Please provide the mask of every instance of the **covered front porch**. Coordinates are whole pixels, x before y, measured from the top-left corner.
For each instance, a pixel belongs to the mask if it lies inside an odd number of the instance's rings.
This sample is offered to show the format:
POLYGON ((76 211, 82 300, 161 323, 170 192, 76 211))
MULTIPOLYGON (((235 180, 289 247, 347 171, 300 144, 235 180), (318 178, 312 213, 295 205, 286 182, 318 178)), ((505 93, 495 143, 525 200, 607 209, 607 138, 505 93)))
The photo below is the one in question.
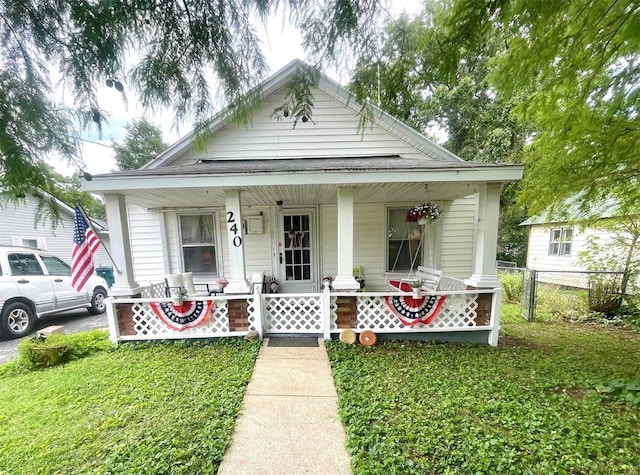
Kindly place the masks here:
POLYGON ((444 276, 438 290, 428 296, 442 298, 442 304, 432 318, 410 325, 403 323, 394 310, 390 301, 411 298, 409 293, 401 292, 332 292, 327 285, 322 292, 289 294, 264 294, 260 283, 254 284, 250 294, 242 295, 222 295, 192 300, 212 303, 210 314, 198 326, 178 328, 170 326, 157 315, 158 303, 170 305, 171 299, 165 297, 164 282, 143 287, 140 298, 109 298, 107 310, 112 341, 141 341, 163 339, 243 337, 253 331, 260 337, 275 335, 316 335, 326 339, 337 338, 342 331, 349 330, 359 334, 366 330, 372 331, 382 339, 386 335, 398 338, 412 337, 482 343, 497 345, 500 316, 501 289, 467 289, 465 282, 444 276))
POLYGON ((253 330, 260 336, 276 334, 311 334, 331 338, 346 329, 359 333, 365 330, 402 337, 414 334, 429 338, 497 344, 500 306, 499 282, 494 271, 501 184, 519 175, 519 170, 497 169, 488 165, 466 169, 390 171, 368 175, 365 180, 342 173, 318 175, 295 174, 297 184, 289 184, 291 177, 243 177, 243 185, 230 186, 228 176, 185 175, 168 180, 157 176, 147 182, 136 171, 137 177, 105 176, 102 185, 111 232, 112 251, 120 271, 110 292, 109 317, 113 341, 173 338, 198 338, 242 336, 253 330), (164 276, 177 272, 193 272, 195 282, 213 284, 222 276, 229 284, 218 294, 192 301, 212 302, 211 314, 195 327, 176 330, 162 322, 153 311, 152 303, 168 303, 164 276), (425 265, 444 270, 439 288, 427 295, 444 297, 442 306, 429 322, 402 323, 388 302, 410 296, 389 286, 389 278, 411 278, 415 266, 425 265), (438 203, 443 212, 437 222, 421 227, 404 221, 404 214, 411 205, 424 201, 427 189, 429 202, 438 203), (194 227, 202 238, 184 238, 196 215, 200 221, 211 215, 211 224, 194 227), (270 293, 263 276, 273 277, 279 284, 278 293, 270 293), (211 254, 213 265, 201 273, 202 253, 211 254), (355 275, 356 269, 363 272, 367 287, 361 289, 355 275), (422 250, 411 248, 411 235, 417 233, 422 250), (323 288, 323 277, 332 276, 332 289, 323 288), (253 220, 260 221, 259 233, 255 231, 253 220), (152 222, 157 232, 141 232, 151 227, 152 222), (398 266, 400 253, 405 263, 398 266))

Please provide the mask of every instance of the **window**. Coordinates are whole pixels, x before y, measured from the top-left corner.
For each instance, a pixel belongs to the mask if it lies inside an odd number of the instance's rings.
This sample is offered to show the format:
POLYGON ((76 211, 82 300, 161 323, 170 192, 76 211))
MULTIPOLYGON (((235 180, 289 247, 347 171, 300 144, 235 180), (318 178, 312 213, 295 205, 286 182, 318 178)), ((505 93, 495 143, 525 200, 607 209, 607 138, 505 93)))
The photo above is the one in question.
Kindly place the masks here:
POLYGON ((566 256, 571 255, 571 248, 573 233, 573 228, 569 227, 565 227, 561 228, 552 228, 550 234, 549 255, 566 256))
POLYGON ((413 267, 414 269, 423 264, 423 246, 419 246, 424 228, 416 223, 410 223, 406 222, 405 217, 407 212, 407 208, 388 208, 387 261, 387 272, 401 271, 410 271, 413 267))
POLYGON ((179 225, 180 231, 183 268, 185 272, 192 272, 195 274, 212 274, 217 275, 218 273, 214 219, 214 214, 203 214, 191 215, 179 215, 179 225))
POLYGON ((39 249, 46 250, 47 246, 46 237, 22 236, 11 236, 12 245, 26 247, 34 249, 39 249))
POLYGON ((11 270, 11 274, 15 276, 32 275, 45 275, 35 255, 29 254, 16 253, 14 254, 9 254, 8 257, 9 265, 11 270))
POLYGON ((24 239, 23 237, 23 245, 30 248, 36 249, 38 248, 38 244, 37 239, 24 239))
POLYGON ((49 275, 68 276, 72 275, 71 274, 70 266, 58 258, 53 256, 40 256, 45 266, 49 275))

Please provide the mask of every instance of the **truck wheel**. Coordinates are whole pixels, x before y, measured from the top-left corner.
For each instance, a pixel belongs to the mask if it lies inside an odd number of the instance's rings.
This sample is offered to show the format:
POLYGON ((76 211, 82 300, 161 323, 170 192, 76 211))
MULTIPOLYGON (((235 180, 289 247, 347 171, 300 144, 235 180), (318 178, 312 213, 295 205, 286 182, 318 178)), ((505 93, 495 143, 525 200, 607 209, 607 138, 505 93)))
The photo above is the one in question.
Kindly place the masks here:
POLYGON ((0 333, 9 338, 19 338, 30 334, 35 322, 35 318, 33 310, 26 304, 21 302, 14 302, 5 306, 2 313, 2 317, 0 321, 0 333))
POLYGON ((105 289, 100 287, 95 289, 92 298, 91 305, 88 309, 89 313, 93 315, 103 314, 106 310, 106 305, 104 300, 107 298, 107 293, 105 289))

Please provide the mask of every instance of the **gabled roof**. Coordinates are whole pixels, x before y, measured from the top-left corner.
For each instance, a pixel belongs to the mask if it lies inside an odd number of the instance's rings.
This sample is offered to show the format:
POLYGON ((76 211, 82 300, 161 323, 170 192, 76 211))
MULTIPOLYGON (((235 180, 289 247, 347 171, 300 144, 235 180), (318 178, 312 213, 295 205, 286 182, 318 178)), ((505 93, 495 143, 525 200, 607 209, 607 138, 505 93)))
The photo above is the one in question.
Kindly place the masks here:
MULTIPOLYGON (((368 103, 367 107, 372 111, 371 115, 373 123, 397 138, 410 144, 423 153, 433 158, 438 162, 464 164, 469 163, 462 159, 426 137, 422 134, 372 104, 368 103)), ((249 93, 260 92, 261 102, 282 90, 295 76, 301 69, 311 67, 303 61, 296 59, 267 79, 253 91, 249 93)), ((197 133, 193 131, 176 142, 141 169, 155 169, 171 165, 175 161, 189 151, 197 133)), ((325 75, 320 73, 317 88, 357 114, 360 110, 361 104, 355 102, 354 96, 342 86, 325 75)), ((232 116, 230 106, 211 118, 209 132, 213 134, 231 124, 232 116)))

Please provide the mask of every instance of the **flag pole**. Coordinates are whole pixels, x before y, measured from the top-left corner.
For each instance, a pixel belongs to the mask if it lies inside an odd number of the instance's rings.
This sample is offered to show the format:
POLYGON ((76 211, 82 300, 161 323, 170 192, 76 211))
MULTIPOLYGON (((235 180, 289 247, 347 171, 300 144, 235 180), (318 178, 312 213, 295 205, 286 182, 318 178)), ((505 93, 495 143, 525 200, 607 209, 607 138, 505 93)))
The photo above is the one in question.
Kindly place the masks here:
POLYGON ((83 215, 89 226, 92 230, 102 245, 113 265, 118 274, 119 275, 123 275, 121 271, 118 267, 110 253, 109 249, 105 246, 99 234, 94 229, 90 219, 86 213, 86 212, 80 203, 77 203, 77 205, 83 215))

